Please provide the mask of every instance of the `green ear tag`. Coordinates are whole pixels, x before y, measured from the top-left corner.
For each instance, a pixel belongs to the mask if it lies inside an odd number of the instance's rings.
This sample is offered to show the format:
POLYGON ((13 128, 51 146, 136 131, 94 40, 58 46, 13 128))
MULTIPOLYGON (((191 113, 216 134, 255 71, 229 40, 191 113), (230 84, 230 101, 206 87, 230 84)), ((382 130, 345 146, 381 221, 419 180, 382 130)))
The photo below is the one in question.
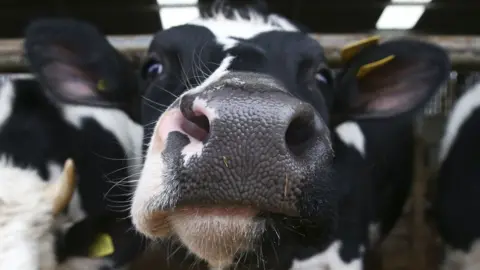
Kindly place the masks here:
POLYGON ((106 90, 106 84, 105 80, 101 79, 102 80, 99 80, 97 84, 97 88, 99 91, 103 91, 106 90))
POLYGON ((344 63, 348 61, 361 51, 363 49, 370 46, 376 45, 379 43, 380 37, 376 35, 352 43, 347 45, 342 48, 340 53, 341 55, 341 59, 342 63, 344 63))
POLYGON ((103 234, 98 235, 94 242, 93 243, 90 247, 89 251, 89 255, 90 257, 99 258, 104 257, 110 255, 115 252, 114 251, 114 247, 113 242, 111 238, 108 234, 103 233, 103 234))
POLYGON ((356 75, 356 76, 358 79, 362 78, 369 73, 374 70, 381 67, 394 59, 395 55, 391 55, 389 56, 379 60, 362 66, 358 71, 356 75))

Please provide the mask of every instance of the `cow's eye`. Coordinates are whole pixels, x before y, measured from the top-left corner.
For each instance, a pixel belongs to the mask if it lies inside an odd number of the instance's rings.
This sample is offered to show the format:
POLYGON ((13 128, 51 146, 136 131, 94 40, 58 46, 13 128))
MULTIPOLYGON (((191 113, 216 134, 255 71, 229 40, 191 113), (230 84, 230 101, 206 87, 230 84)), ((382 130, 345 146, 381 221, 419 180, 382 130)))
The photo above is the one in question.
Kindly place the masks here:
POLYGON ((155 77, 160 74, 164 71, 164 67, 162 63, 158 62, 152 62, 148 64, 146 70, 147 76, 151 77, 155 77))
POLYGON ((156 63, 152 64, 152 65, 148 67, 148 73, 153 75, 157 74, 161 74, 163 71, 163 65, 160 63, 156 63))
POLYGON ((315 74, 315 79, 318 83, 331 84, 333 79, 331 71, 327 68, 325 67, 322 67, 318 68, 315 74))
POLYGON ((158 76, 163 74, 165 71, 165 67, 164 63, 155 59, 152 59, 144 64, 142 71, 142 77, 145 79, 150 80, 154 79, 158 76))

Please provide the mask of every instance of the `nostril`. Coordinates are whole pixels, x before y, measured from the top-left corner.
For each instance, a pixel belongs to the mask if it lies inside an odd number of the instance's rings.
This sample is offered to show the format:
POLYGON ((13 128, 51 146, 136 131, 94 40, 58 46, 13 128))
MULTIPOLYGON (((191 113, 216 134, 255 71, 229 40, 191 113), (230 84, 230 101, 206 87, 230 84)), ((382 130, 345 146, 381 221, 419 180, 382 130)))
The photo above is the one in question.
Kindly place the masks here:
POLYGON ((196 116, 193 116, 185 117, 185 121, 182 122, 180 126, 181 126, 182 130, 192 137, 198 140, 203 142, 207 139, 210 129, 209 121, 207 117, 204 115, 200 115, 196 116))
POLYGON ((312 113, 305 112, 296 115, 290 123, 287 129, 285 134, 285 138, 286 144, 289 150, 294 154, 298 156, 302 155, 307 149, 309 147, 309 143, 315 138, 316 132, 314 114, 312 113))
POLYGON ((207 138, 210 131, 210 125, 209 120, 206 115, 202 112, 198 110, 193 110, 193 100, 183 99, 180 105, 180 109, 184 118, 180 125, 181 129, 190 136, 199 141, 204 142, 207 138))

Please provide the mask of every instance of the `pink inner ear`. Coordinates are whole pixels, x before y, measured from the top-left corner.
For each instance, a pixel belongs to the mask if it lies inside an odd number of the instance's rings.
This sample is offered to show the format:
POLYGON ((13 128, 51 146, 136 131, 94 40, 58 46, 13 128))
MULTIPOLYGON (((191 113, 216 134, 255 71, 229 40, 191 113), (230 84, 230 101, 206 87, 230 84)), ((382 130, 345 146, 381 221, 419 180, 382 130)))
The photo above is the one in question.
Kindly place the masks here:
POLYGON ((435 77, 436 69, 431 66, 429 62, 415 61, 417 60, 396 58, 391 62, 380 68, 374 70, 358 81, 358 87, 359 91, 358 95, 352 102, 352 107, 360 109, 363 113, 384 114, 396 114, 406 112, 420 104, 425 96, 429 94, 430 81, 435 77))
POLYGON ((61 83, 60 87, 62 88, 62 95, 69 98, 79 98, 84 99, 90 96, 92 96, 92 88, 84 81, 79 81, 81 80, 76 81, 72 80, 73 81, 66 81, 62 83, 61 83))
POLYGON ((382 96, 372 100, 368 103, 367 110, 370 111, 405 111, 411 109, 415 104, 415 100, 419 99, 418 95, 421 94, 421 91, 415 92, 417 91, 409 91, 405 92, 395 92, 388 95, 382 96))
POLYGON ((84 72, 78 68, 64 63, 55 62, 50 64, 44 68, 43 73, 50 86, 49 90, 64 98, 73 99, 82 99, 84 100, 90 97, 95 95, 95 87, 84 72))

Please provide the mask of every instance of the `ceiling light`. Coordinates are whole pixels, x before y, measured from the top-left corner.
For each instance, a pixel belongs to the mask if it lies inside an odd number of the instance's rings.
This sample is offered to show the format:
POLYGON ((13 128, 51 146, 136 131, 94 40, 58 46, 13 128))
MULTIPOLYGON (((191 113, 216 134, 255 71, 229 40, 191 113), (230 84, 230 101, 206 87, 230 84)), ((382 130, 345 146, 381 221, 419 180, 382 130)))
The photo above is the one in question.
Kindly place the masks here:
MULTIPOLYGON (((391 0, 392 3, 400 3, 417 4, 426 4, 431 2, 433 0, 391 0)), ((158 0, 160 1, 162 0, 158 0)))
POLYGON ((421 5, 388 5, 383 11, 378 20, 376 24, 376 29, 410 29, 414 27, 420 18, 423 14, 425 10, 425 6, 421 5))
POLYGON ((198 0, 157 0, 157 2, 160 6, 169 5, 193 5, 198 4, 198 0))
POLYGON ((198 7, 194 6, 190 7, 161 7, 159 12, 162 25, 163 29, 165 29, 176 26, 184 24, 193 20, 199 17, 200 13, 198 7))

